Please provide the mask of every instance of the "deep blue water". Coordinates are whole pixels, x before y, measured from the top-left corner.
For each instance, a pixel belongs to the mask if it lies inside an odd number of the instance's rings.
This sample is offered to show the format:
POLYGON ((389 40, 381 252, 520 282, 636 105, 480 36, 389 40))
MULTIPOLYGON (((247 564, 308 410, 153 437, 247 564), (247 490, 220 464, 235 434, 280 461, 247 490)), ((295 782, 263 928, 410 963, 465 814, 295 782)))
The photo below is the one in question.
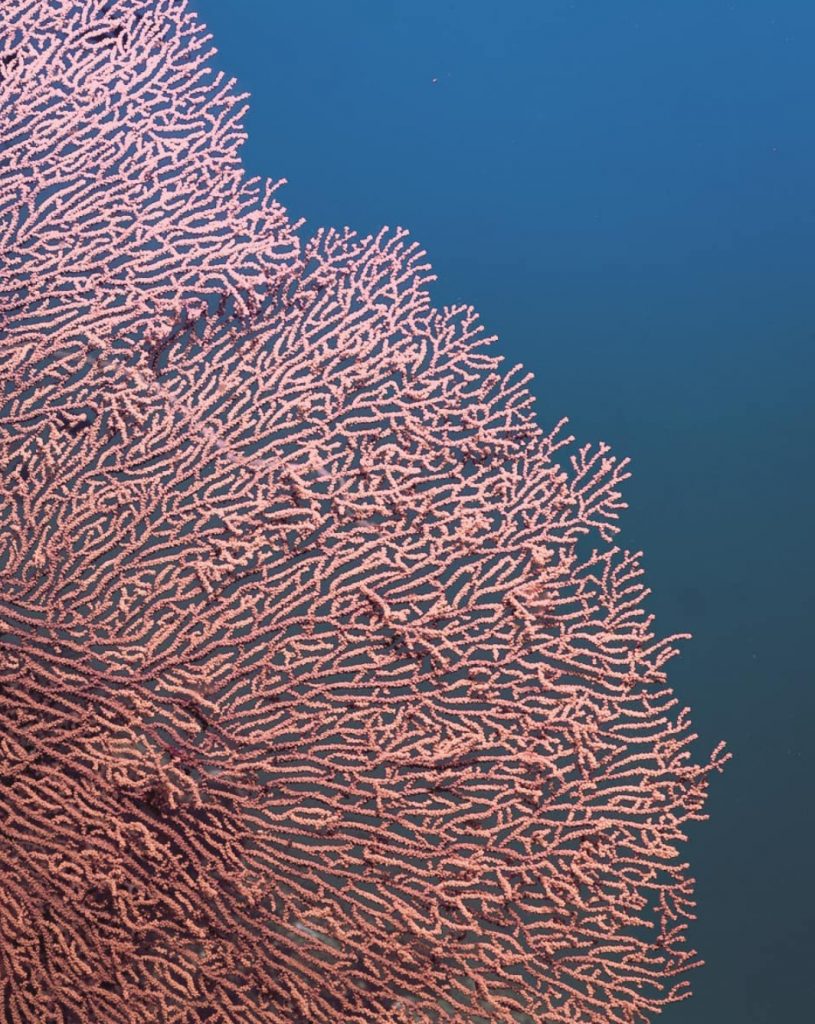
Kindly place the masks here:
POLYGON ((713 783, 709 822, 694 829, 689 851, 698 881, 699 918, 690 935, 708 965, 692 975, 695 999, 665 1011, 665 1024, 774 1024, 812 1020, 815 935, 813 884, 813 597, 815 313, 815 186, 815 4, 810 0, 616 0, 490 0, 194 0, 220 47, 217 63, 253 94, 244 157, 249 173, 290 179, 280 199, 311 227, 347 224, 367 233, 384 224, 407 226, 427 250, 439 278, 433 291, 438 304, 464 301, 476 305, 507 358, 534 370, 540 420, 550 425, 566 413, 579 440, 605 440, 634 461, 621 542, 643 551, 659 632, 691 631, 695 636, 672 667, 670 682, 694 712, 700 758, 722 737, 736 757, 713 783))

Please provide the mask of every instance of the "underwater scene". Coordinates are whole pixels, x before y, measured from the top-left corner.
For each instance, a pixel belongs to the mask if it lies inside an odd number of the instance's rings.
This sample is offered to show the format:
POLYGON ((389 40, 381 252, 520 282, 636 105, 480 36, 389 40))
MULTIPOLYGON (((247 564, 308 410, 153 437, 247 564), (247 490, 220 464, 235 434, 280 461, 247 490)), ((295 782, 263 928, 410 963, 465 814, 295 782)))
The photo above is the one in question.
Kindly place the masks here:
POLYGON ((813 561, 802 533, 815 511, 812 475, 815 314, 812 303, 815 8, 801 2, 582 3, 578 0, 305 0, 296 6, 249 0, 3 0, 0 12, 0 1012, 2 1024, 742 1024, 808 1020, 815 909, 810 875, 813 693, 810 657, 813 561))

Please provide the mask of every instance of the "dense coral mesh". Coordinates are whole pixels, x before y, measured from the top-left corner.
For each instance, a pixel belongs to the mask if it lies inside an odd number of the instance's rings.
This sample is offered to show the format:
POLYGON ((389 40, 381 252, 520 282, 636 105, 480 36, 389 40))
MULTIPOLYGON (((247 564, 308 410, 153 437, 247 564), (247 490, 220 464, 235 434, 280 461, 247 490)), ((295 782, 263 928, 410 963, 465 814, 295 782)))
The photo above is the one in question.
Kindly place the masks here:
POLYGON ((207 37, 179 0, 5 0, 0 8, 0 470, 0 986, 5 1024, 494 1022, 641 1022, 687 991, 683 973, 697 962, 683 935, 692 913, 692 883, 679 851, 687 821, 701 818, 710 773, 726 760, 719 747, 705 764, 692 760, 690 722, 666 685, 664 667, 676 640, 655 638, 637 557, 613 546, 627 463, 536 423, 526 375, 503 371, 470 307, 433 308, 424 253, 399 230, 361 239, 350 232, 319 232, 304 245, 267 184, 245 180, 238 156, 243 98, 208 67, 207 37))

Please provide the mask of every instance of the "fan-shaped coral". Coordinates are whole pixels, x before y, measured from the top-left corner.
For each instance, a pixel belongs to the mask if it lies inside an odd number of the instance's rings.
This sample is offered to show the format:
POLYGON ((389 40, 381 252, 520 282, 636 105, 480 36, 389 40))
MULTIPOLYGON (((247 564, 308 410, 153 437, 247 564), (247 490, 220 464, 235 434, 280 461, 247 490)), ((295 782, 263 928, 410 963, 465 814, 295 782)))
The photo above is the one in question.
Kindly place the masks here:
POLYGON ((666 685, 664 668, 674 641, 654 638, 637 557, 613 546, 627 463, 536 423, 526 375, 502 371, 471 308, 433 308, 425 256, 399 229, 368 238, 327 230, 303 245, 269 185, 244 180, 238 156, 243 98, 208 66, 207 36, 179 0, 6 0, 0 13, 0 195, 2 334, 0 345, 0 983, 6 1024, 440 1021, 639 1022, 686 991, 682 974, 697 961, 683 939, 693 888, 679 851, 686 821, 701 818, 709 774, 725 757, 693 762, 688 718, 666 685))

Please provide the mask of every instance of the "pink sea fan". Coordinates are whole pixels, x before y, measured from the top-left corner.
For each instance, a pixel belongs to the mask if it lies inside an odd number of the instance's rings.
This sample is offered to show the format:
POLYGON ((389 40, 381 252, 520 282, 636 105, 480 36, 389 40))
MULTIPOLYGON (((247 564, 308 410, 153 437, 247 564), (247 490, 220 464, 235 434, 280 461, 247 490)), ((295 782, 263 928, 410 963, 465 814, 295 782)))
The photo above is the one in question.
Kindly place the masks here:
POLYGON ((662 1005, 687 995, 686 970, 699 962, 684 940, 693 911, 692 882, 680 853, 686 821, 701 819, 710 773, 727 759, 720 746, 705 763, 692 760, 689 718, 665 683, 675 638, 655 638, 637 556, 613 546, 627 462, 538 425, 523 372, 502 372, 472 308, 432 306, 425 254, 400 229, 361 239, 349 231, 320 231, 304 245, 268 183, 245 181, 238 155, 243 98, 208 66, 207 37, 181 0, 5 0, 0 11, 0 294, 4 310, 0 348, 0 984, 5 1024, 68 1024, 520 1022, 647 1022, 662 1005))

